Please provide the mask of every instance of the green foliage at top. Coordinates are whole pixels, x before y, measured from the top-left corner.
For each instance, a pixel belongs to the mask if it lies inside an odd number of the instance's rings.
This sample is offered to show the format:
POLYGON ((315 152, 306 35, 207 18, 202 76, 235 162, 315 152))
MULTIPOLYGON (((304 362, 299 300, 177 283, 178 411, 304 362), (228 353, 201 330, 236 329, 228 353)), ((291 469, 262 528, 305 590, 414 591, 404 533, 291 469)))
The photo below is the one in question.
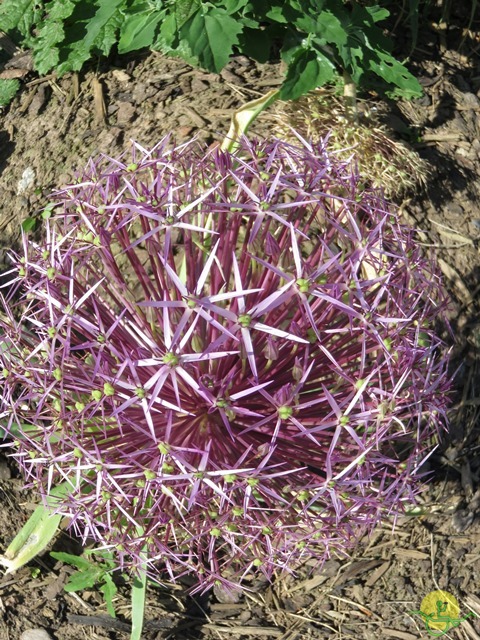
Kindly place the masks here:
POLYGON ((391 43, 380 24, 389 14, 388 10, 372 2, 367 6, 359 0, 222 0, 215 2, 199 0, 52 0, 45 2, 34 0, 3 0, 0 6, 0 28, 32 50, 37 71, 42 75, 55 69, 59 75, 69 71, 77 71, 94 55, 108 55, 115 44, 121 54, 148 47, 178 57, 213 72, 220 72, 234 52, 239 52, 263 62, 279 54, 286 63, 287 71, 280 95, 282 99, 293 99, 333 79, 338 72, 346 71, 356 84, 370 84, 376 80, 388 91, 408 97, 418 96, 421 92, 419 83, 391 53, 391 43))

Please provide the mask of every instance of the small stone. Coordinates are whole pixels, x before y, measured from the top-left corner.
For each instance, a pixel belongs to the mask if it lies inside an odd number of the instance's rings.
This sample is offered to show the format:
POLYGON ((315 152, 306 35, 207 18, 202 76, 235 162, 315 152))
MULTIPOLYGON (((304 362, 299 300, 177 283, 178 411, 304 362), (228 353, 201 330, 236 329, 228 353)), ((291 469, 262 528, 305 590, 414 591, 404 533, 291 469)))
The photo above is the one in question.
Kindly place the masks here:
POLYGON ((17 183, 17 195, 21 195, 27 191, 35 184, 36 175, 35 171, 32 167, 28 167, 23 171, 21 180, 17 183))
POLYGON ((135 107, 131 103, 125 102, 120 102, 116 115, 117 120, 117 124, 127 124, 133 120, 135 116, 136 111, 135 107))
POLYGON ((53 640, 51 635, 45 630, 40 628, 32 629, 24 631, 20 636, 20 640, 53 640))

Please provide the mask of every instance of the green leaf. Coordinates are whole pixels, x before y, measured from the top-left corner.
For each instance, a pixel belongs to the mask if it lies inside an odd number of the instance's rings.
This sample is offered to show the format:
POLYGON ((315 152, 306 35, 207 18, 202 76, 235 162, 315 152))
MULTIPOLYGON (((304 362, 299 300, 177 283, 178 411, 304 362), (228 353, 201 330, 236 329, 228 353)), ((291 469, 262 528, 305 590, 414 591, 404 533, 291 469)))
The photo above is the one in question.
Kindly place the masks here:
POLYGON ((58 2, 54 0, 45 7, 45 9, 48 15, 48 21, 58 21, 63 20, 71 16, 75 8, 75 3, 70 0, 62 0, 62 2, 58 2))
POLYGON ((244 26, 238 21, 231 17, 224 11, 211 7, 208 13, 203 10, 198 10, 183 26, 180 30, 180 37, 188 42, 191 51, 202 67, 218 74, 227 63, 232 52, 233 46, 238 43, 238 37, 244 26))
POLYGON ((93 588, 99 580, 101 575, 93 567, 93 570, 78 571, 71 575, 69 579, 64 588, 66 592, 74 592, 81 591, 87 589, 93 588))
POLYGON ((230 15, 235 13, 249 5, 249 0, 223 0, 222 4, 223 6, 222 8, 230 15))
POLYGON ((22 35, 26 35, 28 26, 31 26, 35 10, 36 0, 4 0, 0 5, 0 29, 7 32, 17 29, 22 35))
POLYGON ((326 42, 341 46, 347 43, 348 34, 339 18, 329 11, 323 11, 318 18, 315 31, 315 34, 324 39, 326 42))
POLYGON ((147 570, 146 555, 144 555, 145 560, 142 564, 139 575, 133 578, 131 603, 132 607, 132 628, 130 640, 141 640, 142 634, 146 595, 147 577, 147 570))
POLYGON ((64 552, 53 552, 49 552, 51 557, 64 563, 69 564, 81 570, 92 568, 93 565, 91 561, 81 556, 71 554, 64 552))
POLYGON ((239 47, 243 54, 256 60, 261 63, 266 63, 269 59, 273 42, 270 36, 270 31, 265 31, 262 38, 258 38, 258 29, 246 28, 239 36, 239 47))
POLYGON ((25 219, 21 224, 22 230, 27 233, 35 229, 36 228, 38 219, 35 217, 30 216, 25 219))
POLYGON ((288 68, 287 75, 280 91, 280 99, 287 100, 294 100, 305 94, 309 91, 326 83, 333 79, 335 70, 333 63, 323 54, 312 49, 299 48, 288 68))
POLYGON ((406 67, 389 54, 385 52, 377 52, 377 60, 370 61, 370 67, 374 72, 388 83, 393 84, 398 88, 393 95, 400 95, 408 99, 422 96, 422 87, 418 81, 406 68, 406 67))
POLYGON ((370 14, 374 22, 378 22, 387 18, 391 14, 388 10, 379 6, 375 6, 369 7, 365 7, 366 11, 370 14))
POLYGON ((60 22, 56 22, 48 20, 39 31, 34 47, 33 54, 36 70, 41 74, 46 74, 59 63, 59 50, 57 45, 63 41, 65 35, 63 26, 60 22))
POLYGON ((16 79, 0 79, 0 107, 6 106, 12 101, 20 87, 20 82, 16 79))
POLYGON ((103 27, 94 42, 93 50, 98 50, 105 56, 109 54, 112 47, 113 46, 118 43, 118 36, 120 27, 123 25, 124 20, 120 10, 119 9, 103 27))
MULTIPOLYGON (((304 11, 296 11, 293 5, 285 4, 281 6, 274 6, 266 12, 265 17, 274 22, 282 24, 289 24, 298 19, 298 17, 305 17, 304 11)), ((308 18, 309 20, 313 22, 312 18, 308 18)))
POLYGON ((118 7, 124 4, 124 0, 98 0, 98 9, 95 15, 87 24, 86 34, 82 44, 86 48, 90 48, 95 42, 101 31, 109 21, 114 17, 118 7))
POLYGON ((198 0, 175 0, 175 18, 178 29, 185 24, 190 17, 200 8, 201 4, 198 0))
POLYGON ((65 39, 64 46, 60 48, 60 61, 56 68, 57 74, 60 76, 69 71, 79 71, 92 54, 92 50, 97 50, 105 55, 109 53, 111 46, 118 40, 118 31, 124 19, 121 10, 126 0, 79 0, 81 4, 81 12, 79 6, 72 17, 71 22, 65 24, 65 39))
POLYGON ((115 610, 113 603, 113 599, 117 592, 117 588, 110 574, 106 573, 103 576, 104 584, 100 586, 100 590, 103 594, 107 610, 107 611, 112 617, 116 617, 115 610))
POLYGON ((140 13, 127 17, 122 26, 120 33, 118 48, 120 54, 152 46, 155 39, 155 33, 158 25, 165 17, 165 13, 148 11, 140 13))

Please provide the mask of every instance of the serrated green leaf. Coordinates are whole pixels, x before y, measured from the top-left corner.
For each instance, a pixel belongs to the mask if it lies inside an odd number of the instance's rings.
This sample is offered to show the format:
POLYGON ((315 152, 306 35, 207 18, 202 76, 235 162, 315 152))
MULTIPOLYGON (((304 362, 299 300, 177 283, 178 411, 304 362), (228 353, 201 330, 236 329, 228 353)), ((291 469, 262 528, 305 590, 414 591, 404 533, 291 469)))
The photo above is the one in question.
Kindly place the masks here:
POLYGON ((288 68, 287 75, 280 91, 280 99, 287 100, 294 100, 307 93, 311 90, 328 82, 334 77, 335 68, 332 62, 325 56, 321 53, 309 48, 299 48, 288 68))
POLYGON ((180 30, 180 38, 186 40, 193 55, 204 68, 217 73, 221 71, 228 61, 234 45, 238 43, 238 37, 244 26, 238 21, 229 16, 226 12, 215 8, 210 8, 208 12, 201 10, 197 11, 183 26, 180 30))
POLYGON ((46 74, 59 63, 59 50, 57 45, 63 41, 65 36, 63 26, 61 22, 56 22, 48 20, 39 31, 38 36, 35 41, 33 52, 33 56, 36 70, 41 74, 46 74))
POLYGON ((75 3, 70 0, 62 0, 62 2, 58 2, 54 0, 46 5, 45 9, 47 13, 48 17, 48 21, 58 21, 63 20, 71 16, 75 8, 75 3))
POLYGON ((36 0, 4 0, 0 5, 0 29, 7 32, 17 29, 22 35, 26 35, 25 28, 26 25, 31 23, 35 10, 36 0))
POLYGON ((0 79, 0 106, 6 106, 12 101, 20 87, 20 82, 16 79, 0 79))
POLYGON ((177 26, 177 29, 180 29, 195 12, 199 10, 201 4, 199 0, 175 0, 175 18, 177 26))
MULTIPOLYGON (((124 19, 121 10, 124 6, 126 0, 95 0, 96 6, 92 6, 92 0, 88 0, 88 8, 90 12, 78 12, 77 19, 65 26, 65 46, 60 47, 60 62, 56 68, 57 74, 60 76, 69 71, 79 71, 95 50, 105 55, 109 53, 112 45, 116 43, 118 38, 118 31, 124 19)), ((82 4, 86 4, 85 0, 80 0, 82 4)))
POLYGON ((119 53, 123 54, 129 52, 152 46, 155 39, 155 35, 158 24, 165 18, 165 12, 149 12, 133 15, 127 18, 122 25, 118 47, 119 53))
POLYGON ((277 22, 281 24, 288 24, 291 20, 291 12, 289 7, 285 5, 281 6, 274 6, 269 10, 265 14, 268 19, 274 22, 277 22))

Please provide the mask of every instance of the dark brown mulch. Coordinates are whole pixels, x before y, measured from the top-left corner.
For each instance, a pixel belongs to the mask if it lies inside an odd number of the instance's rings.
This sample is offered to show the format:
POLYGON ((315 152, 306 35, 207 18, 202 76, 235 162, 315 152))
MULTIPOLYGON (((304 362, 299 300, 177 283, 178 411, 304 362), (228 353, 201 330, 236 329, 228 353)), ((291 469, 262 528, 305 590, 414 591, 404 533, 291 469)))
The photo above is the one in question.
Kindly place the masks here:
MULTIPOLYGON (((394 533, 387 523, 361 544, 349 559, 332 559, 320 570, 307 563, 296 577, 282 578, 254 593, 246 593, 238 603, 222 602, 221 593, 194 603, 181 585, 149 590, 145 636, 148 640, 168 638, 297 638, 395 638, 407 640, 428 636, 421 619, 413 614, 427 593, 441 587, 458 597, 463 615, 470 610, 480 616, 480 596, 477 577, 480 565, 479 477, 480 473, 478 416, 480 379, 478 366, 480 343, 479 299, 480 247, 480 70, 478 22, 465 32, 455 25, 466 17, 453 15, 450 30, 430 26, 422 35, 411 61, 425 88, 425 97, 410 103, 375 102, 379 119, 389 126, 393 135, 408 141, 431 166, 427 188, 400 203, 405 219, 423 231, 424 250, 436 252, 451 294, 455 360, 459 367, 451 436, 431 459, 432 478, 422 498, 422 511, 397 523, 394 533)), ((237 57, 219 77, 191 68, 183 62, 152 54, 143 58, 122 59, 102 70, 64 78, 38 80, 30 71, 25 75, 23 90, 0 118, 0 264, 6 264, 6 252, 18 244, 20 222, 46 203, 50 189, 69 181, 92 153, 119 154, 132 138, 148 147, 170 132, 179 142, 196 134, 210 142, 220 139, 227 130, 232 109, 278 85, 279 71, 275 65, 258 65, 237 57)), ((46 554, 21 571, 0 581, 0 638, 18 640, 23 631, 37 627, 46 629, 55 640, 94 639, 115 640, 128 637, 128 590, 122 586, 116 602, 118 620, 108 619, 99 593, 93 590, 74 595, 62 592, 68 572, 46 554)), ((0 464, 0 549, 6 546, 32 509, 33 497, 24 494, 14 466, 0 464)), ((480 638, 480 622, 472 617, 447 636, 474 640, 480 638)), ((260 118, 252 133, 269 135, 270 120, 260 118)), ((55 544, 57 548, 76 549, 64 535, 55 544)))

